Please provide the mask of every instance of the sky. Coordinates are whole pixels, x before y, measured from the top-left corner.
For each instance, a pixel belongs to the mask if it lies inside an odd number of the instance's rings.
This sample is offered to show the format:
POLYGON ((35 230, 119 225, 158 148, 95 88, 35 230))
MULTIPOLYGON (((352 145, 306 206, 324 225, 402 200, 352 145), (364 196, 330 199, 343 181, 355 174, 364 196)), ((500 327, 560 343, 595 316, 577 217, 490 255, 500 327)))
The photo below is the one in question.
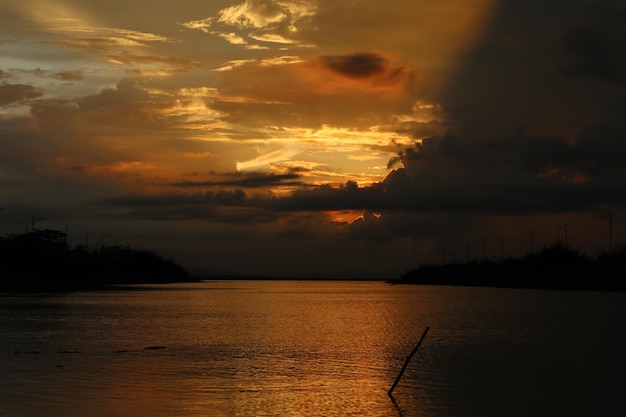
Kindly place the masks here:
POLYGON ((116 244, 147 249, 175 260, 194 273, 281 276, 391 278, 424 263, 520 256, 559 241, 590 255, 626 240, 626 30, 626 3, 616 0, 242 0, 199 2, 195 0, 0 0, 0 234, 24 233, 34 228, 67 231, 70 243, 94 248, 116 244))

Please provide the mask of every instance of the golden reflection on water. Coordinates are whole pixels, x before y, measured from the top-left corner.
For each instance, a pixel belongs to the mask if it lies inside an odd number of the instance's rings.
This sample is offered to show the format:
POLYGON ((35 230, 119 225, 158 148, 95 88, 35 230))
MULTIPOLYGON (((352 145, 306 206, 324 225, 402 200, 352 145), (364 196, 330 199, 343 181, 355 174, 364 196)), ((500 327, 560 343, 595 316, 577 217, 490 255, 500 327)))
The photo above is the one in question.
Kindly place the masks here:
POLYGON ((0 390, 3 394, 0 410, 2 417, 45 416, 141 417, 256 416, 496 416, 589 415, 607 415, 625 409, 613 400, 619 390, 605 381, 626 371, 622 353, 626 342, 612 330, 626 317, 626 308, 619 298, 598 294, 407 286, 394 286, 373 282, 241 282, 216 282, 101 293, 79 293, 41 298, 4 298, 0 327, 0 390), (426 326, 431 330, 394 391, 395 404, 386 394, 406 359, 426 326), (23 350, 41 350, 37 355, 14 354, 17 345, 23 350), (58 354, 58 347, 81 353, 58 354), (164 349, 143 349, 157 344, 164 349))

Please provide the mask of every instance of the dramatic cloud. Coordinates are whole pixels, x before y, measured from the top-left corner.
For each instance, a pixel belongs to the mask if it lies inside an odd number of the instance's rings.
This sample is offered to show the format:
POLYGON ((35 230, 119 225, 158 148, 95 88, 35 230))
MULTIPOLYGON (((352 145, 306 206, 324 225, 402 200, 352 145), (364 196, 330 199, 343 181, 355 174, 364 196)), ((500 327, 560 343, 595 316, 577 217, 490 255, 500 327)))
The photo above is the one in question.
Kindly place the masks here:
POLYGON ((0 165, 1 233, 23 232, 33 215, 47 219, 42 227, 63 229, 71 223, 70 240, 84 239, 85 228, 152 248, 195 268, 247 273, 297 273, 306 265, 314 272, 360 271, 386 277, 422 261, 440 259, 441 249, 506 236, 508 252, 519 255, 528 249, 524 230, 535 230, 537 246, 560 238, 558 225, 569 224, 571 241, 583 250, 596 251, 605 247, 602 215, 613 213, 616 243, 626 232, 620 220, 625 207, 626 68, 625 5, 612 0, 481 0, 353 2, 293 0, 220 0, 203 4, 190 0, 173 3, 138 0, 128 3, 121 14, 115 3, 90 0, 0 2, 0 165))
POLYGON ((0 86, 0 106, 5 106, 13 104, 22 104, 26 101, 32 99, 42 96, 44 93, 30 85, 18 84, 10 84, 3 82, 0 86))
POLYGON ((566 77, 597 79, 613 84, 618 84, 622 82, 624 74, 624 54, 626 50, 621 43, 615 41, 616 37, 604 28, 575 27, 563 38, 563 46, 568 55, 568 63, 563 67, 562 72, 566 77))
POLYGON ((277 208, 289 210, 366 210, 373 211, 396 210, 430 214, 444 212, 476 212, 493 215, 510 214, 537 214, 570 211, 597 210, 603 206, 622 205, 626 202, 624 195, 626 184, 618 185, 626 175, 623 163, 624 143, 611 137, 611 127, 601 126, 584 133, 573 147, 565 139, 528 136, 524 131, 490 142, 465 144, 451 135, 426 139, 414 147, 403 150, 397 159, 403 166, 391 172, 381 183, 361 188, 350 182, 339 188, 323 187, 310 191, 304 190, 296 192, 293 196, 275 202, 277 208))

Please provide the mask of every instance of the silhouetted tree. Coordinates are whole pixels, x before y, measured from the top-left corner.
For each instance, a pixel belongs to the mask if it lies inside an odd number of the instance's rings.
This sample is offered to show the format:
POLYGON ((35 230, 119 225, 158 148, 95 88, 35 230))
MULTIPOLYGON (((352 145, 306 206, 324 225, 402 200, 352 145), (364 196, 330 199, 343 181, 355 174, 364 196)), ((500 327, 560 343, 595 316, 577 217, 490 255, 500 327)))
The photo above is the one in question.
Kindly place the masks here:
POLYGON ((509 258, 496 262, 488 261, 459 264, 436 265, 432 264, 422 266, 407 272, 396 282, 401 283, 439 285, 492 286, 500 287, 595 290, 626 290, 626 247, 617 248, 609 254, 605 252, 592 259, 581 253, 566 246, 560 241, 538 252, 531 253, 520 259, 509 258))
POLYGON ((158 283, 188 281, 192 280, 187 271, 171 259, 166 259, 147 250, 132 249, 113 246, 90 252, 80 245, 71 250, 68 246, 65 233, 53 230, 35 230, 24 234, 13 234, 0 239, 0 291, 51 291, 81 289, 95 289, 114 284, 158 283))

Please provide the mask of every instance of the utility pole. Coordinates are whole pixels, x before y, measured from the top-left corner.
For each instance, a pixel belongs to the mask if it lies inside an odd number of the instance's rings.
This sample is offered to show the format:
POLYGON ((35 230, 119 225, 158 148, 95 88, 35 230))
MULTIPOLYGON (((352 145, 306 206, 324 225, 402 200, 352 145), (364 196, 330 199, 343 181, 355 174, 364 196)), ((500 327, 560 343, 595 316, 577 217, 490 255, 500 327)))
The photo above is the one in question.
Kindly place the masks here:
POLYGON ((108 237, 110 236, 108 235, 101 234, 101 249, 104 249, 104 240, 107 236, 108 237))
POLYGON ((88 231, 86 228, 85 233, 85 249, 87 252, 89 251, 88 240, 89 235, 95 233, 91 231, 88 231))
POLYGON ((487 238, 484 238, 483 241, 483 257, 486 261, 487 257, 487 238))
POLYGON ((68 224, 66 224, 65 231, 65 240, 66 244, 68 242, 69 230, 72 227, 74 227, 74 225, 68 224))
POLYGON ((568 246, 568 225, 566 224, 563 225, 561 226, 562 225, 556 226, 559 228, 563 230, 564 232, 564 245, 566 249, 568 246))
POLYGON ((501 241, 501 255, 500 259, 503 260, 504 258, 504 241, 504 237, 505 236, 501 235, 499 237, 501 241))
POLYGON ((485 238, 481 239, 480 240, 482 241, 483 245, 483 260, 486 260, 487 258, 487 239, 485 238))
POLYGON ((530 253, 533 254, 533 231, 532 229, 528 231, 525 231, 523 232, 529 234, 530 238, 530 253))
POLYGON ((608 219, 609 223, 609 232, 608 249, 608 253, 611 254, 612 246, 612 224, 614 215, 611 212, 610 214, 600 216, 604 219, 608 219))

